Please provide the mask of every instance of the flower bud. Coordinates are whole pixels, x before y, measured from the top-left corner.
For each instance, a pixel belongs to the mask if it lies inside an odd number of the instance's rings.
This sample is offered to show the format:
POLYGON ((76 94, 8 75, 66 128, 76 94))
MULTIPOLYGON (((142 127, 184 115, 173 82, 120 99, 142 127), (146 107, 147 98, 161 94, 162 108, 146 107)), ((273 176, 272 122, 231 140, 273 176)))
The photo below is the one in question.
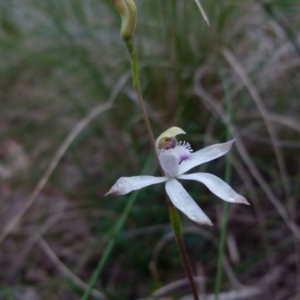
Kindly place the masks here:
POLYGON ((136 6, 133 0, 112 0, 114 5, 118 11, 121 17, 122 24, 121 25, 121 30, 120 34, 123 39, 130 39, 133 34, 135 28, 137 11, 136 6))

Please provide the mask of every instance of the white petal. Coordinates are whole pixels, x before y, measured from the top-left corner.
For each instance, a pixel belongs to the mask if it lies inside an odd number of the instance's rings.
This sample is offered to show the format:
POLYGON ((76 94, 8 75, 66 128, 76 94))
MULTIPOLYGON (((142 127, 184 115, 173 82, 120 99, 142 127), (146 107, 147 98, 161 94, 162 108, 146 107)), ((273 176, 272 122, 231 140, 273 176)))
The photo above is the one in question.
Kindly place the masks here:
POLYGON ((219 178, 211 174, 207 173, 196 173, 192 174, 187 174, 178 176, 179 179, 194 180, 198 181, 202 183, 213 193, 217 196, 224 200, 228 202, 239 203, 250 205, 246 199, 242 196, 237 193, 225 182, 219 178))
POLYGON ((173 155, 166 152, 161 152, 158 157, 161 165, 167 176, 174 177, 176 177, 178 174, 179 168, 179 164, 177 158, 173 155))
POLYGON ((212 145, 200 150, 193 153, 191 153, 191 158, 187 160, 182 162, 179 167, 179 174, 183 174, 190 170, 192 168, 199 165, 217 158, 227 153, 230 149, 234 141, 235 140, 231 140, 231 141, 225 143, 212 145))
POLYGON ((134 176, 132 177, 121 177, 111 188, 105 195, 112 194, 117 195, 121 195, 126 194, 134 190, 137 190, 147 186, 167 181, 169 179, 166 177, 142 176, 134 176))
POLYGON ((177 208, 193 221, 199 224, 204 225, 212 225, 212 222, 210 220, 186 191, 180 183, 175 179, 171 179, 167 181, 167 182, 165 187, 168 195, 173 204, 177 208))

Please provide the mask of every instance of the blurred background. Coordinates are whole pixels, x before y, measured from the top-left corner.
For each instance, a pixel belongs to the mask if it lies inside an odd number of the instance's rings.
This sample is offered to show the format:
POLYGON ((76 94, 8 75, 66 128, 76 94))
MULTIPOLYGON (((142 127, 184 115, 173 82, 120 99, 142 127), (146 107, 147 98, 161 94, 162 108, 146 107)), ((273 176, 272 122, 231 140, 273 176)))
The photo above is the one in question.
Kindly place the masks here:
MULTIPOLYGON (((131 197, 136 198, 97 283, 91 299, 191 299, 190 291, 171 230, 163 185, 155 185, 125 196, 103 196, 119 177, 144 174, 158 175, 159 171, 131 82, 129 57, 120 35, 120 18, 110 1, 80 0, 41 1, 29 0, 7 0, 0 3, 0 223, 1 233, 0 258, 0 299, 79 299, 111 237, 111 233, 131 197)), ((155 136, 172 126, 179 126, 188 133, 184 138, 196 150, 211 144, 226 141, 229 135, 237 139, 231 152, 232 172, 230 185, 250 202, 251 206, 230 205, 221 300, 254 299, 293 300, 300 299, 300 225, 299 208, 300 88, 300 4, 298 0, 243 1, 239 0, 203 0, 202 4, 211 23, 208 28, 194 0, 137 0, 138 18, 134 40, 138 50, 141 86, 155 136)), ((223 202, 198 183, 185 181, 184 186, 214 223, 212 227, 199 227, 181 214, 187 251, 202 299, 213 299, 223 202)), ((225 178, 225 158, 222 157, 197 169, 225 178)))

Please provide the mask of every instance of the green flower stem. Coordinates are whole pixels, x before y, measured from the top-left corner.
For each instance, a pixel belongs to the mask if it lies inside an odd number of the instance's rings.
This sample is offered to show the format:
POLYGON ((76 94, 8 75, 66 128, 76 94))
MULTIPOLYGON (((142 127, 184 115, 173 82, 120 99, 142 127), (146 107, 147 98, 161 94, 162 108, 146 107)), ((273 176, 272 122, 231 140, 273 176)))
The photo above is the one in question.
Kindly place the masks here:
MULTIPOLYGON (((112 234, 108 244, 93 274, 86 290, 81 299, 82 300, 88 300, 92 289, 95 285, 112 250, 116 242, 117 237, 127 218, 138 195, 138 190, 132 194, 112 234)), ((137 53, 131 40, 133 39, 129 38, 125 40, 126 46, 130 56, 131 64, 131 68, 134 88, 137 94, 138 99, 143 116, 144 121, 154 150, 156 151, 155 144, 155 140, 147 112, 145 107, 140 89, 139 76, 137 53)), ((182 261, 186 271, 188 278, 195 300, 199 300, 191 269, 186 252, 183 240, 180 220, 176 209, 169 200, 169 204, 170 218, 178 246, 182 261)))
POLYGON ((223 205, 222 221, 221 228, 221 234, 219 246, 219 250, 217 267, 217 271, 215 287, 215 300, 219 300, 219 294, 222 281, 223 270, 222 265, 223 267, 223 261, 225 246, 227 226, 228 216, 229 204, 226 202, 224 202, 223 205))
MULTIPOLYGON (((147 129, 151 142, 155 151, 156 152, 154 135, 151 126, 144 103, 140 88, 139 78, 138 61, 137 53, 132 42, 132 38, 125 40, 126 46, 130 56, 131 62, 131 66, 133 81, 133 85, 137 95, 140 106, 147 129)), ((169 207, 170 217, 177 243, 182 261, 187 274, 188 278, 192 291, 195 300, 199 299, 196 287, 194 282, 193 277, 188 258, 186 252, 183 240, 180 220, 176 209, 168 199, 169 207)))
MULTIPOLYGON (((110 255, 118 237, 120 232, 123 227, 126 220, 136 200, 139 193, 139 190, 130 195, 129 199, 123 211, 121 216, 112 232, 108 243, 90 280, 88 284, 88 288, 85 291, 81 299, 82 300, 88 300, 91 292, 97 281, 110 255)), ((153 163, 153 158, 151 155, 147 160, 143 168, 142 173, 148 173, 153 163)))
POLYGON ((197 289, 194 281, 192 272, 188 258, 186 251, 182 234, 182 231, 180 219, 177 210, 174 206, 172 202, 168 199, 169 213, 171 222, 174 233, 178 247, 180 253, 181 259, 185 269, 190 285, 194 299, 195 300, 199 300, 197 289))
POLYGON ((155 141, 153 133, 149 119, 144 103, 142 95, 140 89, 139 77, 138 62, 137 52, 136 51, 131 38, 125 40, 126 46, 130 56, 131 66, 132 75, 133 81, 133 85, 137 95, 141 111, 142 111, 143 117, 152 145, 155 151, 155 141))
MULTIPOLYGON (((218 300, 222 281, 223 265, 223 261, 225 249, 226 236, 228 216, 229 207, 228 203, 224 201, 223 206, 220 241, 219 246, 218 255, 217 272, 215 286, 215 300, 218 300)), ((223 82, 224 92, 225 90, 225 96, 227 116, 226 138, 229 140, 231 139, 230 131, 230 127, 232 123, 232 118, 231 97, 229 88, 226 79, 225 75, 220 71, 221 78, 223 82)), ((225 175, 225 181, 230 184, 231 178, 231 170, 232 170, 230 161, 231 153, 226 154, 225 175)))

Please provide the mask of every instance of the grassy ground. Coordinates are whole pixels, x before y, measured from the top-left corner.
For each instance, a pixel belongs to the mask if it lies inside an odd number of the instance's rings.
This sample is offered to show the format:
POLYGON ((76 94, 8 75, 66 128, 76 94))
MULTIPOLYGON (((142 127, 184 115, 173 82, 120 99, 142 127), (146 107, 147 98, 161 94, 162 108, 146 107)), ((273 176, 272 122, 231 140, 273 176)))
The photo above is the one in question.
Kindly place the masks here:
MULTIPOLYGON (((7 0, 0 3, 0 227, 3 234, 14 219, 19 222, 0 244, 0 299, 80 299, 84 286, 89 280, 110 238, 110 233, 119 219, 130 196, 112 197, 103 196, 119 177, 143 174, 159 174, 157 163, 149 160, 152 150, 131 82, 129 61, 124 44, 119 35, 120 19, 111 2, 90 0, 35 1, 7 0)), ((299 217, 300 79, 300 5, 297 0, 249 1, 227 0, 201 1, 212 25, 207 27, 194 1, 181 0, 137 0, 138 21, 134 40, 138 49, 142 89, 155 135, 174 125, 181 127, 188 133, 185 137, 195 151, 206 145, 226 141, 226 127, 237 141, 232 151, 233 172, 231 186, 249 200, 251 207, 230 205, 223 283, 221 289, 225 299, 300 300, 300 221, 299 217), (224 86, 227 86, 233 113, 231 127, 227 122, 224 86)), ((99 290, 110 299, 144 299, 154 294, 160 299, 189 299, 190 292, 171 231, 163 186, 158 184, 140 191, 95 288, 93 298, 100 299, 99 290)), ((182 215, 186 245, 200 293, 208 300, 214 291, 220 230, 222 203, 202 185, 191 182, 184 186, 214 223, 213 227, 199 227, 182 215)), ((225 158, 203 165, 200 169, 224 178, 225 158)))

